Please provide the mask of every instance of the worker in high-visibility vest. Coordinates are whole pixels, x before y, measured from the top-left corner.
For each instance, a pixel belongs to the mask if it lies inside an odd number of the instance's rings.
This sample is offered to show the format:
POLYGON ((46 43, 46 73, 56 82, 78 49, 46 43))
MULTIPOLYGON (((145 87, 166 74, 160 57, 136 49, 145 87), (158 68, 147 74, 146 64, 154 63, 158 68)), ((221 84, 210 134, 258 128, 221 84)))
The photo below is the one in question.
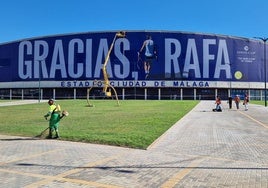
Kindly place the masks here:
POLYGON ((48 103, 49 107, 49 110, 47 114, 43 116, 47 119, 50 115, 49 124, 49 134, 48 138, 52 138, 52 134, 54 130, 56 134, 56 136, 55 138, 59 138, 59 123, 61 119, 61 110, 60 105, 56 105, 54 100, 53 99, 49 99, 48 103))

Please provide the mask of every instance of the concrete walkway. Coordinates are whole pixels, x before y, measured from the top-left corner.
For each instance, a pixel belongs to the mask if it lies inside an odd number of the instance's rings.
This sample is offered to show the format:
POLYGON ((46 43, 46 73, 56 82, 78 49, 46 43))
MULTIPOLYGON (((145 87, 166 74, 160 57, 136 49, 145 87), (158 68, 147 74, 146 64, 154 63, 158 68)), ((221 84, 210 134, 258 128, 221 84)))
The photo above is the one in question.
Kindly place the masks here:
POLYGON ((52 140, 39 140, 21 137, 0 135, 0 177, 1 187, 9 188, 14 187, 18 188, 23 187, 31 188, 38 187, 84 187, 104 187, 111 188, 115 187, 134 188, 156 188, 161 187, 166 188, 173 187, 177 188, 184 187, 244 187, 249 188, 253 187, 268 188, 268 108, 250 104, 248 111, 232 109, 227 109, 227 102, 223 104, 224 112, 212 112, 214 101, 201 101, 194 109, 172 127, 146 150, 140 150, 101 145, 52 140))
POLYGON ((1 102, 0 103, 0 107, 3 106, 8 106, 21 105, 28 104, 32 104, 40 102, 47 102, 47 100, 39 100, 41 101, 37 100, 13 100, 15 101, 9 100, 11 101, 1 102))

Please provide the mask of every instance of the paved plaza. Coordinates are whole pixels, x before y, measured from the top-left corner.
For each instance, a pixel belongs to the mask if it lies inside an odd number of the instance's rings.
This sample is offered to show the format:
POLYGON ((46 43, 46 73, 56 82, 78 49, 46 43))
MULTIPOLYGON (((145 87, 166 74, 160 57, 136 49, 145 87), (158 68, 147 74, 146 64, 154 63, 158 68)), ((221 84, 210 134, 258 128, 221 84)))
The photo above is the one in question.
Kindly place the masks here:
POLYGON ((232 187, 245 188, 268 188, 268 108, 263 106, 249 104, 249 111, 244 111, 242 104, 240 109, 228 109, 227 101, 223 101, 223 112, 211 112, 215 101, 201 101, 194 109, 173 126, 146 150, 142 150, 102 145, 54 140, 41 140, 33 138, 0 135, 0 180, 2 188, 43 188, 48 187, 65 188, 93 188, 97 187, 112 188, 187 188, 191 187, 210 188, 232 187))

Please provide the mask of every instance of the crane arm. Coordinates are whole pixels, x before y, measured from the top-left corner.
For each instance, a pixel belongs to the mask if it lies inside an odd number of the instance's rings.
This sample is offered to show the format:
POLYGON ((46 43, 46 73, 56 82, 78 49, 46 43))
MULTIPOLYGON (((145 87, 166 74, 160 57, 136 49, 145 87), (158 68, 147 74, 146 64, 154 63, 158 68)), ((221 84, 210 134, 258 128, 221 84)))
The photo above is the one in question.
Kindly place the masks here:
POLYGON ((106 96, 111 95, 111 93, 107 92, 107 90, 109 86, 110 82, 109 84, 109 77, 107 71, 107 67, 106 69, 110 56, 111 52, 114 46, 115 40, 116 42, 117 37, 121 38, 125 37, 125 32, 124 32, 120 31, 122 32, 117 32, 115 35, 108 52, 106 56, 105 60, 103 64, 102 70, 104 78, 104 81, 103 94, 104 92, 106 96))

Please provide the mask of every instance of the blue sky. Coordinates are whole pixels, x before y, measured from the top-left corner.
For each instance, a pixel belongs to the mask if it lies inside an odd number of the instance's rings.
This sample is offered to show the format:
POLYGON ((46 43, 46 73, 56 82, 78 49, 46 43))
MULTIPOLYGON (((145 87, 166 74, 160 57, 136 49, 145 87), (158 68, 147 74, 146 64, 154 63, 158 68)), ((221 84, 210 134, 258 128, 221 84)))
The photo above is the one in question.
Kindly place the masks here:
POLYGON ((268 37, 268 0, 163 0, 2 0, 0 4, 1 9, 0 14, 0 43, 3 43, 26 38, 38 37, 52 35, 94 31, 135 30, 153 30, 176 31, 182 31, 204 33, 209 33, 251 38, 254 37, 268 37))

